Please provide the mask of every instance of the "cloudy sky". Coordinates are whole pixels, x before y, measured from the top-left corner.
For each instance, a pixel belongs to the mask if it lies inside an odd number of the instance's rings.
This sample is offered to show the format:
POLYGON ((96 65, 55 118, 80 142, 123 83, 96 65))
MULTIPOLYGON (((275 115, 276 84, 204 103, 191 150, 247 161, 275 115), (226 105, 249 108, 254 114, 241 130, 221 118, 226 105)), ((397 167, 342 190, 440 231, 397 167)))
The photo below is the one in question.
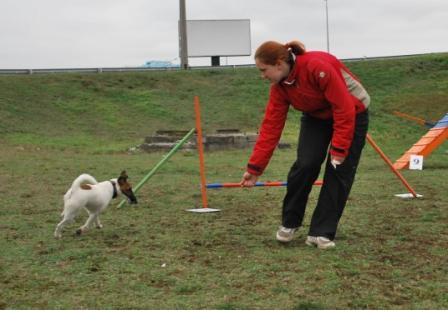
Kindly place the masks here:
MULTIPOLYGON (((162 60, 179 62, 178 34, 179 0, 0 0, 0 69, 107 67, 140 66, 149 60, 162 60)), ((330 51, 340 58, 349 58, 441 52, 448 52, 448 0, 328 0, 330 51)), ((326 33, 325 0, 186 0, 187 19, 250 19, 252 52, 260 44, 268 39, 284 42, 299 38, 310 50, 327 50, 326 33)), ((221 58, 221 64, 244 64, 253 63, 252 56, 221 58)), ((210 58, 190 58, 190 65, 210 65, 210 58)))

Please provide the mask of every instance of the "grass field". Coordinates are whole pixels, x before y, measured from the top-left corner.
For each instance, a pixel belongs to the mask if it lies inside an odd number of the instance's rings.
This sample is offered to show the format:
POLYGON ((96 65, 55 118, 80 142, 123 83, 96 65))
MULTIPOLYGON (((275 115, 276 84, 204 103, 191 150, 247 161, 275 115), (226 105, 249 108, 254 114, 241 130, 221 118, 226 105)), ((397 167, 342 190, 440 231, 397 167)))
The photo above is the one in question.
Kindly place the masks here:
MULTIPOLYGON (((275 232, 280 222, 280 205, 284 188, 228 189, 208 191, 210 207, 221 209, 220 213, 196 214, 184 210, 201 206, 197 154, 191 151, 180 151, 137 193, 139 206, 117 209, 118 199, 102 216, 103 229, 91 231, 79 238, 73 233, 87 218, 83 215, 66 230, 61 241, 52 237, 62 208, 62 197, 74 178, 85 171, 102 180, 115 177, 125 168, 135 185, 165 154, 126 151, 158 129, 189 129, 193 127, 193 95, 201 97, 204 130, 230 127, 255 132, 263 113, 269 85, 260 81, 256 69, 108 74, 68 74, 0 77, 0 169, 0 231, 0 309, 445 309, 448 303, 448 188, 445 182, 448 167, 446 142, 424 161, 424 171, 403 171, 403 175, 423 198, 402 201, 393 195, 407 191, 373 149, 366 145, 354 186, 338 231, 335 250, 323 251, 307 247, 304 242, 319 188, 313 189, 304 223, 293 242, 285 246, 275 242, 275 232)), ((448 55, 440 54, 414 58, 350 63, 350 68, 359 75, 372 97, 370 134, 393 161, 428 131, 424 127, 392 115, 394 110, 435 121, 447 112, 448 82, 448 55)), ((250 153, 249 149, 205 153, 208 182, 239 182, 250 153)), ((284 180, 294 157, 294 149, 277 150, 262 180, 284 180)), ((291 112, 283 137, 295 147, 300 113, 291 112)))

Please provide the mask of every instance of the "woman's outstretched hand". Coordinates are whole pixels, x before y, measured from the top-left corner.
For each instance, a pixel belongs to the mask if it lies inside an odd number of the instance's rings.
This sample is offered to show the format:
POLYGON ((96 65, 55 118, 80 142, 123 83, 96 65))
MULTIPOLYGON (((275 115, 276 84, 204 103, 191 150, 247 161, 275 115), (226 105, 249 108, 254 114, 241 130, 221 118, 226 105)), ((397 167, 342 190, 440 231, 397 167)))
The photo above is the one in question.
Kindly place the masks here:
POLYGON ((245 172, 241 181, 240 182, 240 183, 242 187, 251 187, 255 186, 256 183, 258 179, 258 176, 248 173, 250 172, 245 172))
POLYGON ((331 155, 331 164, 334 168, 335 170, 337 166, 342 164, 345 160, 345 157, 331 155))

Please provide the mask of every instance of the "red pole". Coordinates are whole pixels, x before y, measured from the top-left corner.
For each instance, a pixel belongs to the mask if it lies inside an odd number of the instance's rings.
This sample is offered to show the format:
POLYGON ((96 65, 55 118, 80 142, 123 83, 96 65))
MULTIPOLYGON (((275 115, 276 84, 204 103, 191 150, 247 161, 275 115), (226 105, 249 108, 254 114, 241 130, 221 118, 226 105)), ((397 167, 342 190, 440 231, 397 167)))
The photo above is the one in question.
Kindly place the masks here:
POLYGON ((393 164, 374 141, 368 133, 366 137, 368 141, 377 152, 388 165, 390 168, 397 176, 405 186, 412 194, 416 199, 417 197, 417 193, 416 193, 405 179, 396 168, 394 168, 393 164))
POLYGON ((197 138, 197 146, 199 157, 200 174, 201 182, 201 191, 203 208, 208 208, 208 202, 207 198, 206 185, 205 170, 203 150, 202 132, 201 125, 200 108, 199 97, 195 95, 194 99, 195 113, 196 122, 197 138))

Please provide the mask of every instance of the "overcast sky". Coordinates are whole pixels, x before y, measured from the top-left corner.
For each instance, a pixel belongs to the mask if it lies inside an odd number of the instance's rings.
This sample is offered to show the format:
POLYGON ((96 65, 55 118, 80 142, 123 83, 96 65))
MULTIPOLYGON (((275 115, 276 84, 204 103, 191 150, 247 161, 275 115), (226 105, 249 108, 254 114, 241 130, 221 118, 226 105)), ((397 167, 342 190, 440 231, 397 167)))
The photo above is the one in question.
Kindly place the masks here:
MULTIPOLYGON (((0 0, 0 69, 105 67, 140 66, 149 60, 165 60, 179 63, 178 31, 179 9, 179 0, 0 0)), ((448 0, 328 0, 330 51, 340 58, 346 58, 442 52, 448 52, 448 0)), ((309 50, 327 50, 325 8, 325 0, 186 0, 187 19, 250 19, 252 55, 258 45, 267 40, 285 42, 295 39, 302 40, 309 50)), ((253 63, 253 56, 221 58, 221 64, 253 63)), ((190 65, 210 65, 210 58, 189 58, 190 65)))

